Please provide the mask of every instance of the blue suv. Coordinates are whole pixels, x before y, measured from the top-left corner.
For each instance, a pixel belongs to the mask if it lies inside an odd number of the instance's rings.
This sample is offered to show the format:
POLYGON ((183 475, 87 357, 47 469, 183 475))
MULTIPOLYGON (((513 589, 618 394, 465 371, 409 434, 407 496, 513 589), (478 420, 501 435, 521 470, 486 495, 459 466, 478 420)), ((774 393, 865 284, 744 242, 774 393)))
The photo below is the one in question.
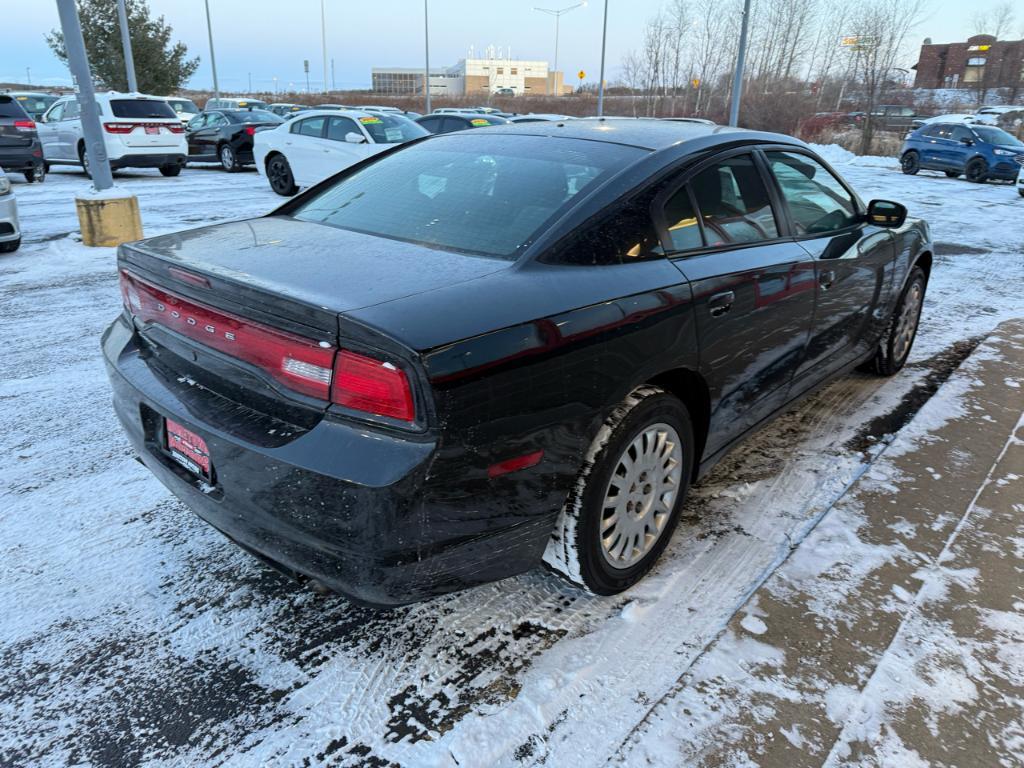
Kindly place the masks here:
POLYGON ((1024 143, 1000 128, 985 125, 946 123, 928 123, 907 135, 901 153, 901 168, 905 174, 916 174, 920 170, 944 171, 947 176, 955 178, 963 174, 968 181, 982 183, 990 179, 1015 180, 1020 169, 1020 162, 1024 161, 1024 143))

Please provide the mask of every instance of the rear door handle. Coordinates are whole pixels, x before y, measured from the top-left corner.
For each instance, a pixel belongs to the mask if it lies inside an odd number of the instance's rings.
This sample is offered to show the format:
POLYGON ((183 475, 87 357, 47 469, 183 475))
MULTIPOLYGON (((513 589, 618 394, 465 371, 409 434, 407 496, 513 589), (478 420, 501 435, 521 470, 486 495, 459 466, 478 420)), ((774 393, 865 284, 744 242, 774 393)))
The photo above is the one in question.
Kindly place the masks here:
POLYGON ((832 286, 836 278, 835 270, 825 270, 819 273, 819 283, 822 288, 826 290, 832 286))
POLYGON ((735 299, 735 295, 733 291, 727 291, 711 296, 708 302, 708 306, 710 313, 713 317, 718 317, 727 313, 730 309, 735 299))

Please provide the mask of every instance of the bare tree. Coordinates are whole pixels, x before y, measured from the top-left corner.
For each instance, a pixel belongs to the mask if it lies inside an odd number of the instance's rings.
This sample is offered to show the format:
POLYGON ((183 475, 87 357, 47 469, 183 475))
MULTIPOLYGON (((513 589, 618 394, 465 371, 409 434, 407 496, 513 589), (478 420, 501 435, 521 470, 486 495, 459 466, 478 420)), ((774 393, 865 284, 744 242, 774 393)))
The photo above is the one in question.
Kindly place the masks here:
POLYGON ((1011 0, 1006 0, 989 9, 976 12, 972 17, 972 26, 975 34, 989 34, 1000 39, 1012 29, 1015 19, 1015 3, 1011 0))

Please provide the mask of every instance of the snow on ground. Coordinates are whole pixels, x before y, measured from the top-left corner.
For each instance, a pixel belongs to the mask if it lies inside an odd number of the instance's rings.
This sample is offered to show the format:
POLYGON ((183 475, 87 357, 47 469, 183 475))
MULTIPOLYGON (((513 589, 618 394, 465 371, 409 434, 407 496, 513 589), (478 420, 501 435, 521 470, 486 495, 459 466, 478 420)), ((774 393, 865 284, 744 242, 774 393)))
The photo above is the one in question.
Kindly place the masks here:
MULTIPOLYGON (((909 367, 890 381, 858 374, 837 381, 749 440, 693 491, 681 523, 656 572, 627 594, 613 599, 588 597, 544 570, 392 612, 376 612, 304 590, 263 567, 197 519, 132 459, 111 409, 97 339, 120 305, 112 249, 86 249, 77 241, 73 196, 88 185, 79 173, 54 171, 43 185, 16 185, 26 240, 20 253, 0 259, 0 402, 0 603, 7 608, 0 630, 0 764, 182 765, 308 764, 433 766, 602 765, 650 708, 693 663, 750 595, 808 534, 846 488, 869 468, 879 448, 931 394, 980 337, 1002 320, 1023 314, 1024 248, 1020 225, 1024 202, 1006 185, 974 185, 928 173, 906 178, 888 164, 830 156, 864 198, 894 198, 930 221, 939 246, 919 337, 909 367)), ((266 212, 280 201, 255 174, 189 168, 172 180, 150 172, 121 173, 116 182, 138 196, 147 235, 266 212)), ((756 635, 758 616, 744 624, 756 635)))

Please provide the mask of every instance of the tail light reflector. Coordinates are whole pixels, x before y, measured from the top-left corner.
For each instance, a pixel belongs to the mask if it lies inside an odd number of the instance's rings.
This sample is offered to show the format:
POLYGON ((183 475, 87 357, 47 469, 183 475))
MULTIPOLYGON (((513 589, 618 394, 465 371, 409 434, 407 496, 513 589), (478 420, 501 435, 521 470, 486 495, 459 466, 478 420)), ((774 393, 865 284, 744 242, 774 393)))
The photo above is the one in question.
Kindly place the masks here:
POLYGON ((255 134, 256 130, 257 129, 253 126, 245 126, 244 131, 247 135, 252 136, 255 134))
POLYGON ((13 125, 17 130, 24 131, 36 130, 36 123, 31 120, 16 120, 13 125))
POLYGON ((216 350, 260 368, 289 389, 322 400, 329 400, 336 348, 332 345, 271 328, 191 301, 167 292, 125 271, 120 271, 121 288, 127 310, 144 323, 153 323, 174 331, 216 350))
POLYGON ((404 372, 392 364, 342 349, 337 355, 334 367, 334 382, 332 390, 332 402, 363 412, 410 422, 415 421, 415 408, 409 380, 404 372))
POLYGON ((115 134, 127 134, 132 132, 136 126, 134 123, 107 123, 104 123, 104 128, 108 133, 115 134))
POLYGON ((166 126, 171 133, 176 134, 182 134, 186 131, 184 125, 178 124, 171 124, 166 126))
POLYGON ((534 452, 493 464, 488 469, 488 476, 492 479, 509 473, 535 466, 542 460, 544 453, 542 449, 534 452))

